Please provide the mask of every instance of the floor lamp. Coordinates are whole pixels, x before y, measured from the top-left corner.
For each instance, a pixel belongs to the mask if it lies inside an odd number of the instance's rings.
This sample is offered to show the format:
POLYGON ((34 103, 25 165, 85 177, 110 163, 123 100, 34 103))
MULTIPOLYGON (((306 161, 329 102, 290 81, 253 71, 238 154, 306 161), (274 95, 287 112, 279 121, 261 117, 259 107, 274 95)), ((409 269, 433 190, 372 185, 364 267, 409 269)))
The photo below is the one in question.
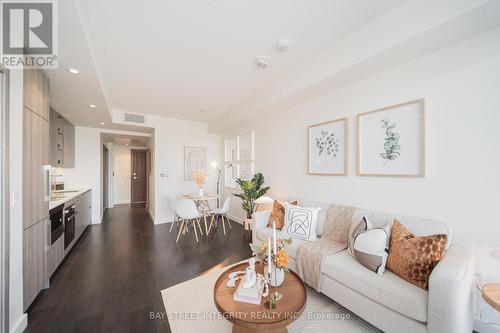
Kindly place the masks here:
POLYGON ((212 161, 211 164, 212 168, 218 172, 216 187, 216 191, 217 197, 216 202, 217 208, 220 208, 220 200, 219 196, 220 192, 220 186, 221 170, 222 169, 218 168, 218 165, 216 161, 212 161))

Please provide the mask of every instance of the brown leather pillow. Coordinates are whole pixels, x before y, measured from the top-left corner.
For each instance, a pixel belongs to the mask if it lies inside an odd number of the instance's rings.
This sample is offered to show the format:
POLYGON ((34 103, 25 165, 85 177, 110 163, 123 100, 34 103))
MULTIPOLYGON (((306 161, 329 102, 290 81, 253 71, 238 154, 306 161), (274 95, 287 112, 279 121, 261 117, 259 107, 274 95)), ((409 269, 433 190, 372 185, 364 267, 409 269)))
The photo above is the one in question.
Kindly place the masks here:
POLYGON ((444 257, 446 251, 447 235, 441 234, 417 237, 410 232, 400 221, 396 219, 392 227, 391 232, 389 254, 387 261, 387 268, 405 280, 423 289, 428 289, 430 274, 439 261, 444 257))
MULTIPOLYGON (((285 209, 283 204, 276 200, 275 201, 274 199, 272 212, 270 218, 269 217, 268 227, 271 228, 273 227, 273 223, 274 221, 276 225, 276 229, 280 230, 282 229, 284 225, 285 209)), ((299 203, 296 201, 294 201, 289 204, 296 205, 299 203)))

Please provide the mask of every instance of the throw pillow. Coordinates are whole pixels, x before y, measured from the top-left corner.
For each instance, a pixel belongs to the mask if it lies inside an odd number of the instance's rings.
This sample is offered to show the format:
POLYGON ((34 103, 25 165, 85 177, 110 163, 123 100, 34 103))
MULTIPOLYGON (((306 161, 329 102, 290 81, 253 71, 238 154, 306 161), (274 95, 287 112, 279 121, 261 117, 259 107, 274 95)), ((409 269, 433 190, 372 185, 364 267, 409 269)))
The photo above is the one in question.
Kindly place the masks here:
POLYGON ((309 241, 313 241, 317 240, 316 227, 318 219, 318 214, 321 208, 314 208, 302 207, 285 202, 285 217, 284 226, 282 230, 282 234, 289 237, 301 239, 309 241))
MULTIPOLYGON (((284 224, 285 212, 285 208, 282 203, 274 199, 272 212, 270 218, 269 217, 268 227, 271 228, 273 227, 273 222, 275 222, 276 228, 276 229, 280 230, 283 228, 284 224)), ((293 205, 298 205, 297 201, 294 201, 290 203, 293 205)))
POLYGON ((386 228, 373 227, 372 223, 364 216, 361 221, 353 228, 348 240, 348 248, 351 255, 354 256, 359 263, 376 273, 382 275, 385 270, 388 255, 387 240, 389 237, 386 228))
POLYGON ((444 257, 446 251, 447 235, 441 234, 417 237, 410 232, 399 220, 395 220, 391 230, 390 249, 387 264, 387 268, 405 280, 423 289, 428 289, 430 274, 439 261, 444 257))

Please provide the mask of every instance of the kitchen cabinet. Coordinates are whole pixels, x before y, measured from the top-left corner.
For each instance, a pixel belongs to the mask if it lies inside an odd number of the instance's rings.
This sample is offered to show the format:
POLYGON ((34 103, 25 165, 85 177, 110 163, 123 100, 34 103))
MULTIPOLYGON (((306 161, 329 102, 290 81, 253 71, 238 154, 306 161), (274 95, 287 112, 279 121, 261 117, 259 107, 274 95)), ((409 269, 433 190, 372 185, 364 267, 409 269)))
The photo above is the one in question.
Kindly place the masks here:
POLYGON ((85 230, 88 225, 91 224, 92 207, 91 202, 91 191, 87 191, 79 196, 75 199, 75 203, 77 212, 78 212, 75 218, 75 238, 78 239, 85 230))
POLYGON ((47 218, 32 225, 23 231, 23 281, 24 285, 23 296, 23 306, 25 311, 28 308, 41 290, 48 287, 47 258, 47 253, 50 247, 50 220, 47 218))
POLYGON ((49 203, 51 192, 49 138, 49 85, 48 80, 42 70, 23 70, 24 77, 23 96, 23 146, 22 150, 23 162, 22 168, 23 178, 23 195, 22 199, 23 219, 23 306, 26 311, 41 290, 48 287, 47 254, 50 247, 50 236, 49 203))
POLYGON ((64 130, 63 139, 63 159, 64 161, 63 166, 66 168, 74 168, 75 164, 75 129, 74 125, 70 123, 70 122, 63 118, 64 121, 63 126, 64 130))
POLYGON ((53 109, 50 109, 50 155, 51 165, 55 167, 71 168, 74 167, 75 155, 75 126, 68 121, 53 109))
POLYGON ((48 217, 50 194, 50 169, 48 155, 49 135, 48 122, 37 114, 24 107, 23 116, 23 200, 23 228, 27 228, 43 219, 48 217))
POLYGON ((65 255, 64 250, 64 235, 63 235, 57 239, 50 247, 50 249, 48 253, 47 266, 49 278, 55 272, 57 268, 63 260, 65 255))
POLYGON ((46 120, 49 120, 49 81, 41 69, 27 69, 23 71, 24 77, 23 103, 26 108, 30 109, 30 110, 46 120))

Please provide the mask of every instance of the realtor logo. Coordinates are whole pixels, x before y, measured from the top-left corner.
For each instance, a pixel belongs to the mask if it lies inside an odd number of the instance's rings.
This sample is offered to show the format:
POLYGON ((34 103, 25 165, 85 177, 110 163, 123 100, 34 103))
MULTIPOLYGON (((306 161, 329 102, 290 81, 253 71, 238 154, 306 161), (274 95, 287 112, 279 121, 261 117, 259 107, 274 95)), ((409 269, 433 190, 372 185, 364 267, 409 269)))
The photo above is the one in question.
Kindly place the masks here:
POLYGON ((21 1, 12 1, 4 0, 1 2, 2 34, 2 64, 9 68, 14 68, 24 66, 24 68, 57 68, 57 45, 56 4, 54 0, 36 1, 25 2, 21 1))

